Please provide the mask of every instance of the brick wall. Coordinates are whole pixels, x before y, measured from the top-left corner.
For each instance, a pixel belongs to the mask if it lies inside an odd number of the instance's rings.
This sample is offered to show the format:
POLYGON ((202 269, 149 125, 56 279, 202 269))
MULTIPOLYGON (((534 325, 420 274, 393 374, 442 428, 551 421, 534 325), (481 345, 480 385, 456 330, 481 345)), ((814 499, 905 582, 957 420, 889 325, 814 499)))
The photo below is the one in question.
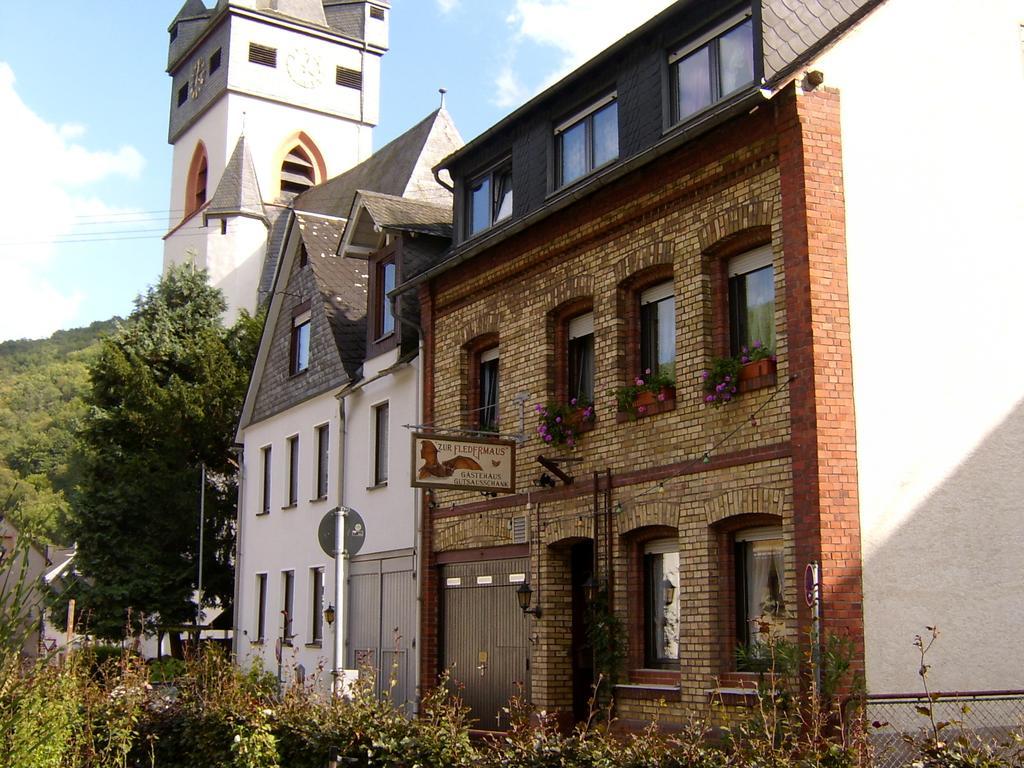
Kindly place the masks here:
MULTIPOLYGON (((792 217, 801 218, 806 197, 792 196, 783 182, 782 151, 803 157, 805 142, 783 144, 784 115, 763 108, 615 183, 574 206, 505 241, 436 280, 420 297, 424 311, 427 421, 445 429, 461 426, 466 403, 464 344, 473 337, 497 331, 499 337, 501 430, 526 435, 517 459, 517 494, 490 500, 468 492, 436 491, 423 542, 428 568, 438 546, 471 548, 508 544, 502 522, 539 503, 540 526, 531 526, 531 584, 539 585, 545 609, 532 648, 532 696, 536 706, 563 713, 571 709, 569 545, 593 535, 594 482, 598 482, 598 571, 611 582, 614 609, 629 627, 637 627, 638 593, 637 548, 648 530, 676 530, 683 564, 679 668, 652 676, 635 668, 642 657, 635 628, 628 640, 631 662, 627 680, 673 682, 678 690, 631 688, 618 691, 618 715, 624 719, 645 718, 664 695, 668 721, 704 704, 719 675, 731 671, 735 627, 728 627, 719 584, 732 578, 720 556, 722 543, 742 520, 776 521, 782 526, 785 549, 785 602, 791 608, 785 631, 795 642, 808 618, 794 607, 799 604, 798 574, 807 559, 819 559, 823 539, 809 520, 816 518, 819 487, 829 486, 829 504, 841 499, 847 477, 818 483, 820 439, 837 451, 831 428, 812 431, 818 442, 807 448, 808 425, 830 414, 805 393, 800 400, 787 387, 789 374, 800 374, 796 382, 818 381, 815 367, 829 344, 800 336, 800 357, 791 354, 791 313, 824 313, 841 308, 823 303, 835 288, 790 284, 790 269, 801 270, 787 251, 792 217), (766 242, 774 250, 778 383, 742 394, 725 408, 716 409, 703 404, 699 374, 722 349, 723 257, 766 242), (619 423, 610 390, 637 375, 628 310, 633 277, 647 273, 674 281, 676 403, 663 412, 619 423), (551 316, 567 302, 593 301, 597 423, 572 449, 554 449, 538 439, 533 404, 545 402, 557 392, 551 316), (543 468, 534 459, 540 454, 572 457, 565 469, 577 479, 572 485, 543 490, 533 485, 543 468), (530 394, 521 416, 515 400, 517 393, 530 394)), ((430 685, 442 663, 436 645, 424 640, 422 684, 430 685)), ((436 621, 436 580, 424 591, 424 622, 436 621)), ((818 398, 844 397, 827 391, 836 372, 826 368, 818 398)), ((815 230, 823 249, 836 247, 825 225, 815 230)), ((829 598, 837 597, 846 587, 831 576, 829 598)), ((829 518, 822 526, 846 526, 847 520, 829 518)), ((856 614, 859 596, 842 609, 856 614)), ((800 113, 789 130, 803 131, 800 113)))

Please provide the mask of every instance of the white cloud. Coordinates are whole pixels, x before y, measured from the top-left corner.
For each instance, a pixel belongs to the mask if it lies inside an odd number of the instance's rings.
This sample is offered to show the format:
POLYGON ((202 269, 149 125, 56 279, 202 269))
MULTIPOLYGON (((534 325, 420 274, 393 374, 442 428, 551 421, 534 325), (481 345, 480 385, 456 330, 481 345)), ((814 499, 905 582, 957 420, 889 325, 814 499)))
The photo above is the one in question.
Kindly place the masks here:
POLYGON ((460 0, 436 0, 438 7, 442 14, 445 14, 449 13, 458 7, 460 0))
POLYGON ((495 82, 496 93, 493 100, 499 107, 513 107, 522 103, 528 96, 529 92, 517 75, 512 65, 507 65, 502 68, 495 82))
POLYGON ((81 143, 87 129, 81 124, 53 125, 34 113, 15 91, 15 74, 7 63, 0 61, 0 146, 0 165, 5 173, 11 193, 0 210, 0 339, 46 336, 71 321, 83 297, 81 291, 61 292, 48 279, 58 238, 69 235, 83 216, 95 217, 120 212, 96 197, 89 186, 111 177, 138 178, 145 163, 139 151, 127 145, 114 150, 93 150, 81 143))
MULTIPOLYGON (((620 0, 515 0, 515 8, 506 20, 515 33, 510 46, 513 57, 511 63, 503 68, 496 83, 497 95, 496 100, 500 106, 511 106, 501 101, 502 95, 510 92, 502 83, 503 78, 512 82, 505 71, 514 72, 515 48, 524 40, 561 51, 562 56, 559 66, 530 88, 520 85, 524 96, 539 92, 649 19, 672 4, 673 0, 631 0, 625 4, 620 0)), ((512 104, 522 102, 521 98, 512 104)))

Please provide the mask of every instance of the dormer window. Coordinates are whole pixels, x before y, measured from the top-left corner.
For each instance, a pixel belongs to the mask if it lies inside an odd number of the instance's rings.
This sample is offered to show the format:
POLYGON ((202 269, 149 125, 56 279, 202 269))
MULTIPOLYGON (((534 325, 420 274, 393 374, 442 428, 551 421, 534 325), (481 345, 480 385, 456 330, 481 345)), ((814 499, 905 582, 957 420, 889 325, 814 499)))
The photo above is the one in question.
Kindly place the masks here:
POLYGON ((618 158, 619 154, 617 106, 616 94, 612 93, 556 126, 555 131, 557 162, 557 187, 563 187, 599 167, 618 158))
POLYGON ((734 18, 710 31, 697 41, 674 52, 669 58, 673 83, 673 118, 675 122, 682 121, 725 98, 740 88, 754 81, 753 26, 751 17, 734 18))
POLYGON ((511 163, 506 162, 472 180, 468 186, 468 235, 473 235, 509 217, 512 213, 513 197, 511 163))
POLYGON ((307 370, 309 366, 310 338, 310 325, 311 313, 306 309, 293 317, 291 340, 290 372, 293 376, 307 370))

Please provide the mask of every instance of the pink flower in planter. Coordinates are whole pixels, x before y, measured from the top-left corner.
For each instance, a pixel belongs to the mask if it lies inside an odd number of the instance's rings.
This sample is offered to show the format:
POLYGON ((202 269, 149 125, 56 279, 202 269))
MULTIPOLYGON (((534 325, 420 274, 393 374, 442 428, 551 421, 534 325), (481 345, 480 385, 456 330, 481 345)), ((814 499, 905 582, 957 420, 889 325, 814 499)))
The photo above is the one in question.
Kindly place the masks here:
POLYGON ((647 410, 645 406, 638 406, 636 411, 640 414, 642 414, 646 413, 646 409, 647 410))
POLYGON ((666 397, 665 393, 663 392, 659 392, 657 396, 658 401, 663 402, 665 401, 666 397))
POLYGON ((641 377, 636 377, 634 382, 636 386, 644 386, 644 381, 641 377))

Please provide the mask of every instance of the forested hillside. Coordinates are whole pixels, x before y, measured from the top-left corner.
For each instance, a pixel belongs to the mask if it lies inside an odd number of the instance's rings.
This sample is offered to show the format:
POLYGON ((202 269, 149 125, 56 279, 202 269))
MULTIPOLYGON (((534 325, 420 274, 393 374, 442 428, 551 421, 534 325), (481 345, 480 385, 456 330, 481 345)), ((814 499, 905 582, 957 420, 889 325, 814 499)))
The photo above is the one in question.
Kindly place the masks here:
POLYGON ((68 494, 78 481, 73 453, 75 428, 85 411, 82 398, 88 386, 88 362, 99 349, 98 338, 114 330, 117 317, 82 328, 57 332, 48 339, 0 342, 0 510, 22 529, 31 527, 47 540, 64 544, 68 494))

